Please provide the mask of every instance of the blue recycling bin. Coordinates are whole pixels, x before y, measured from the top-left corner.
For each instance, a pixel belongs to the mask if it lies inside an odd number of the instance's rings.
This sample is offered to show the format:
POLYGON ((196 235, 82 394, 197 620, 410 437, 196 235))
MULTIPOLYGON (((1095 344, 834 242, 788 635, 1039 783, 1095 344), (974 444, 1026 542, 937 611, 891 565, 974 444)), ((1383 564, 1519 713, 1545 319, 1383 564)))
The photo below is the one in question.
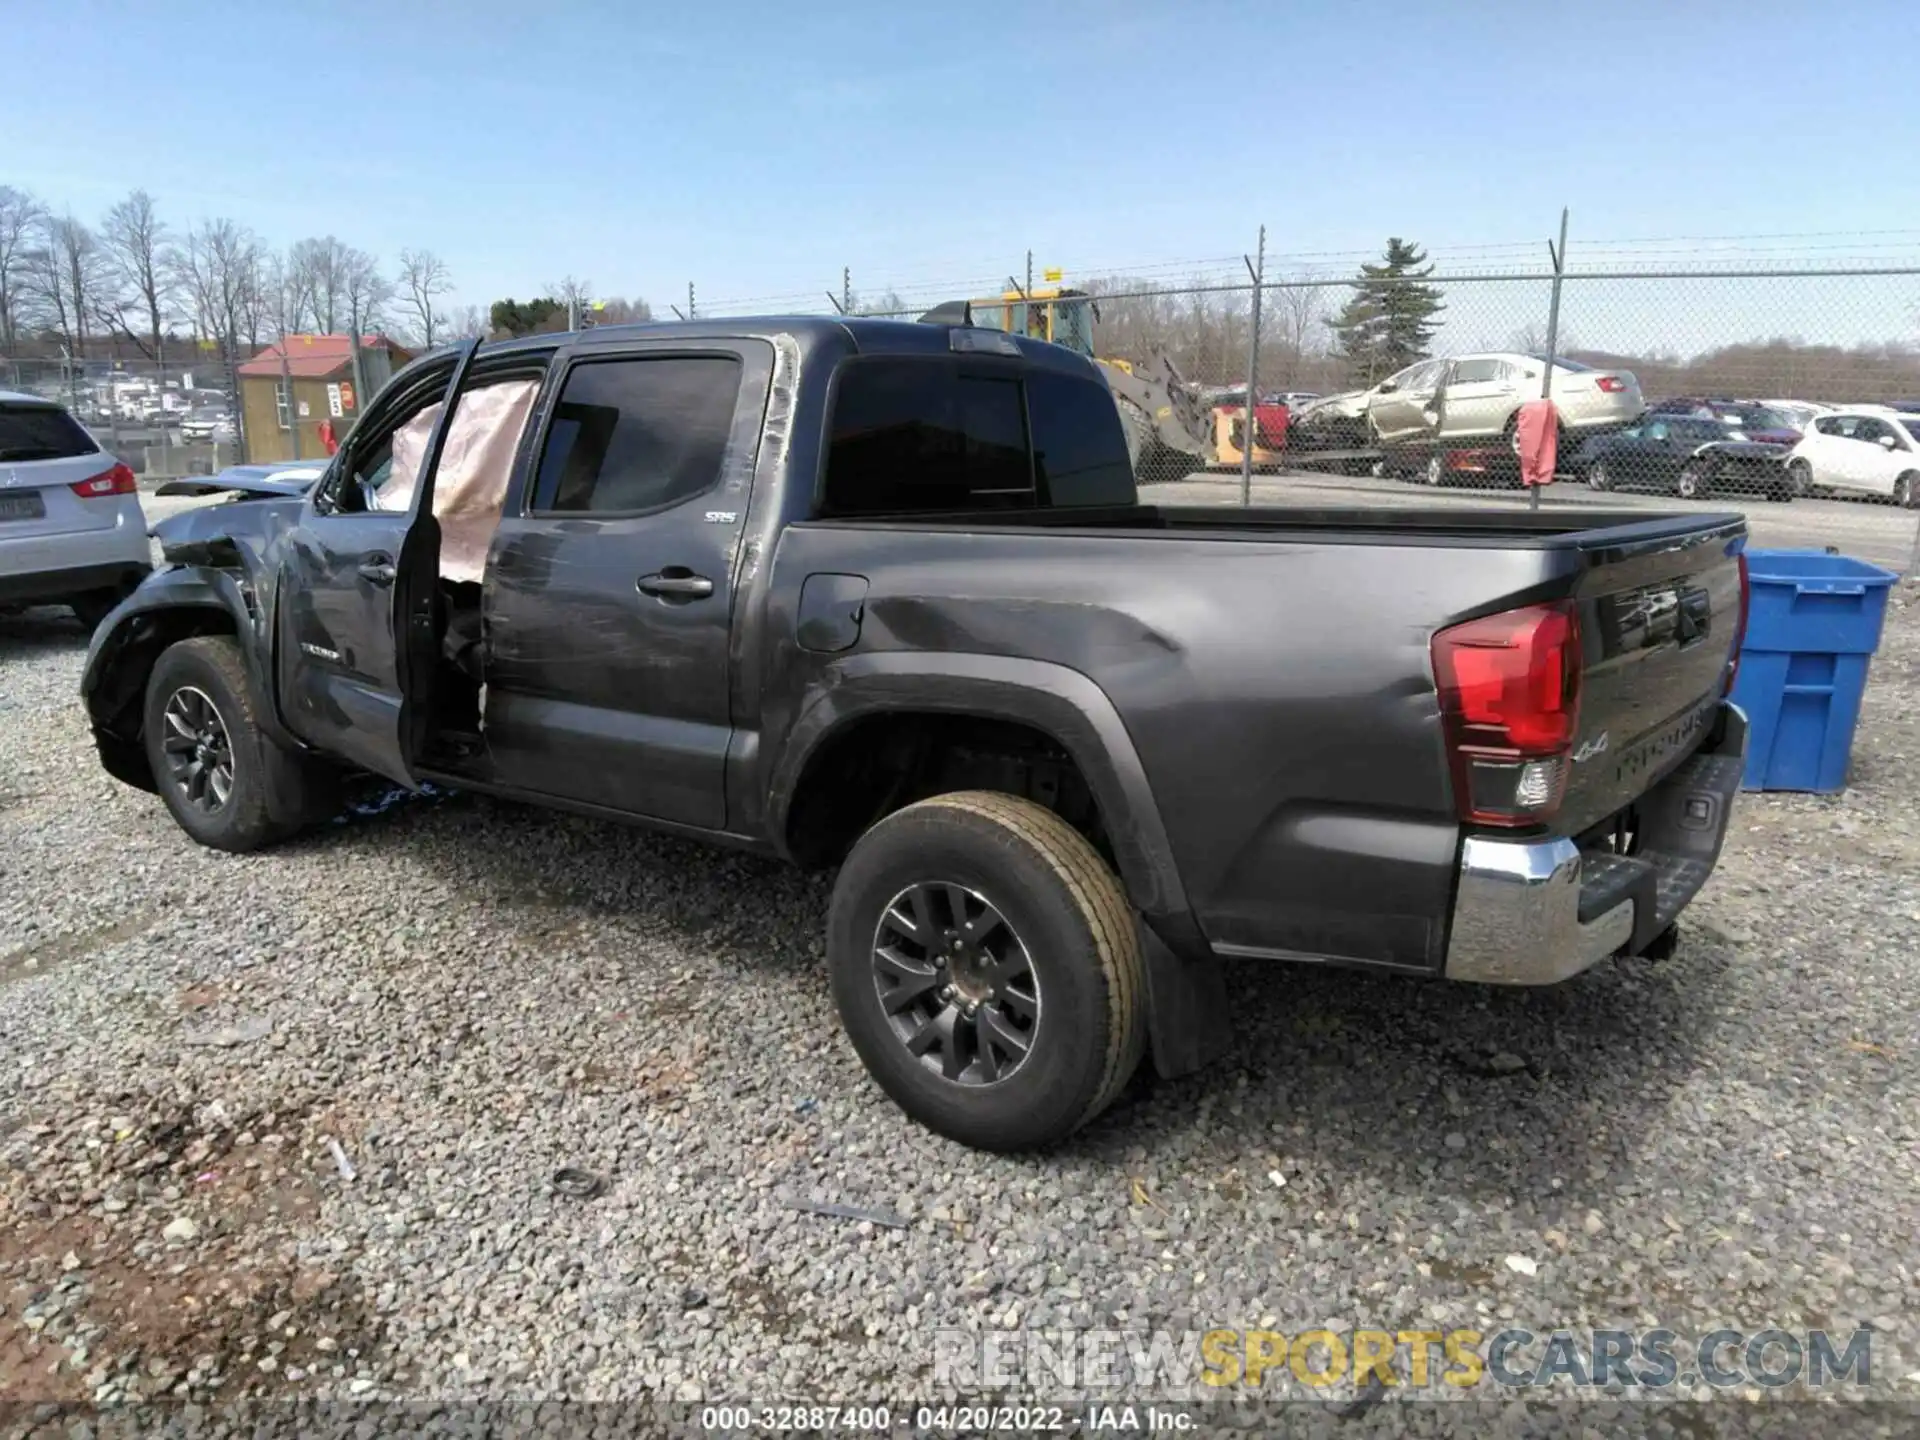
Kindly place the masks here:
POLYGON ((1851 745, 1866 684, 1869 661, 1880 640, 1889 590, 1897 575, 1853 557, 1806 550, 1748 550, 1750 607, 1733 700, 1748 714, 1751 728, 1742 788, 1833 793, 1845 788, 1851 745))

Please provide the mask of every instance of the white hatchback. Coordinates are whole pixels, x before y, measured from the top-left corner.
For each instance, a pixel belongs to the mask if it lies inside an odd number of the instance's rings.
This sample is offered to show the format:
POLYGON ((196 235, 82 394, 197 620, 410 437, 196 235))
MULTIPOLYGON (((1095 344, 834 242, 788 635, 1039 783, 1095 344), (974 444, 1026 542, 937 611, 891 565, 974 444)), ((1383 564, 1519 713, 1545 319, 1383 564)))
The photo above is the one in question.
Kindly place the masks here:
POLYGON ((1788 457, 1788 472, 1799 494, 1816 489, 1842 491, 1888 499, 1905 508, 1920 508, 1920 415, 1884 410, 1870 411, 1862 407, 1817 416, 1788 457))
POLYGON ((33 395, 0 390, 0 605, 66 603, 89 627, 97 623, 151 568, 150 542, 133 472, 98 445, 61 405, 33 395))

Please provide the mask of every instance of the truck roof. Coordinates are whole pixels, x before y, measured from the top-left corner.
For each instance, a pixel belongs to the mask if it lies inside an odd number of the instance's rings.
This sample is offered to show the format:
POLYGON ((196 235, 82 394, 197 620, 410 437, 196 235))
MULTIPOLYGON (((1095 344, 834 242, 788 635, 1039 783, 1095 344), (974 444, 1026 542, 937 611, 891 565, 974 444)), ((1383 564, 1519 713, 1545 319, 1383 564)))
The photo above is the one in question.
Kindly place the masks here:
MULTIPOLYGON (((506 355, 518 350, 538 350, 575 340, 594 345, 642 339, 696 340, 791 337, 807 352, 819 348, 849 348, 856 353, 902 355, 950 353, 953 326, 913 321, 857 317, 788 315, 705 318, 596 327, 587 331, 551 333, 489 342, 482 346, 482 355, 506 355)), ((1015 346, 1026 364, 1097 378, 1100 372, 1092 361, 1060 345, 974 326, 1015 346)))

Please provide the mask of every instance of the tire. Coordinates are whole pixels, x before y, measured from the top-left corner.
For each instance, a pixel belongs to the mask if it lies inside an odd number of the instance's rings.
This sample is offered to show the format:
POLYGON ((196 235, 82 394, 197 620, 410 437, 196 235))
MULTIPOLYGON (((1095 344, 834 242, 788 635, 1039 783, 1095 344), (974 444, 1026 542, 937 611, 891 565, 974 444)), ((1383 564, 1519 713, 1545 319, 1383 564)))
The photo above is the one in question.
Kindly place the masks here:
POLYGON ((1801 496, 1811 495, 1813 487, 1811 467, 1805 460, 1794 460, 1788 464, 1789 483, 1794 494, 1801 496))
POLYGON ((149 678, 143 710, 143 741, 157 790, 176 821, 197 843, 236 854, 261 849, 291 835, 324 809, 324 778, 312 764, 288 752, 264 732, 258 721, 259 707, 237 642, 226 636, 202 636, 178 642, 162 653, 149 678), (186 727, 194 730, 192 751, 179 750, 186 727), (219 781, 223 758, 226 776, 224 796, 219 781))
POLYGON ((857 842, 836 879, 829 919, 828 964, 835 1003, 851 1041, 876 1083, 908 1116, 938 1133, 976 1148, 1013 1152, 1055 1144, 1106 1109, 1136 1069, 1145 1046, 1145 975, 1135 919, 1115 875, 1088 841, 1053 812, 1024 799, 985 790, 945 794, 907 807, 878 822, 857 842), (1012 1034, 1027 1042, 1023 1052, 981 1039, 982 1034, 1012 1034), (970 986, 979 1010, 967 1013, 955 992, 970 986), (968 953, 998 964, 998 980, 968 953), (968 943, 966 922, 982 928, 968 943))
POLYGON ((96 629, 100 623, 124 598, 126 591, 116 586, 92 591, 69 598, 68 604, 77 619, 89 631, 96 629))
POLYGON ((1447 471, 1442 452, 1436 451, 1428 457, 1424 467, 1423 476, 1424 483, 1430 487, 1439 487, 1445 485, 1447 478, 1447 471))
POLYGON ((1152 441, 1144 451, 1136 470, 1136 485, 1146 485, 1184 480, 1200 464, 1196 459, 1157 441, 1152 441))
POLYGON ((1598 493, 1611 489, 1611 482, 1604 459, 1593 462, 1588 472, 1587 481, 1590 488, 1598 493))
POLYGON ((1675 493, 1678 498, 1693 500, 1705 500, 1709 494, 1709 483, 1705 470, 1700 466, 1689 464, 1681 469, 1675 483, 1675 493))
POLYGON ((1892 496, 1895 505, 1904 509, 1920 508, 1920 478, 1912 471, 1897 477, 1892 496))

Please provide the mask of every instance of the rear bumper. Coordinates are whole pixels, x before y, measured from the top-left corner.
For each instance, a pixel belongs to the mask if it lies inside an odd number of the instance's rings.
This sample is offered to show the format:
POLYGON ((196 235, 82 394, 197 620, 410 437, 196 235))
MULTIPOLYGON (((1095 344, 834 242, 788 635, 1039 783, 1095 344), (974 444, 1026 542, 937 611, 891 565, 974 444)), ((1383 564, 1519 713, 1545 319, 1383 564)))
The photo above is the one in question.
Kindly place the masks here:
POLYGON ((53 601, 106 589, 129 590, 150 572, 151 566, 147 561, 120 560, 15 574, 0 574, 0 603, 19 604, 41 601, 53 601))
POLYGON ((1632 857, 1581 849, 1572 839, 1512 840, 1474 836, 1464 840, 1445 969, 1448 979, 1512 985, 1544 985, 1564 980, 1617 953, 1637 954, 1669 926, 1706 881, 1717 861, 1741 778, 1747 739, 1747 717, 1727 702, 1706 744, 1639 800, 1639 849, 1632 857))

